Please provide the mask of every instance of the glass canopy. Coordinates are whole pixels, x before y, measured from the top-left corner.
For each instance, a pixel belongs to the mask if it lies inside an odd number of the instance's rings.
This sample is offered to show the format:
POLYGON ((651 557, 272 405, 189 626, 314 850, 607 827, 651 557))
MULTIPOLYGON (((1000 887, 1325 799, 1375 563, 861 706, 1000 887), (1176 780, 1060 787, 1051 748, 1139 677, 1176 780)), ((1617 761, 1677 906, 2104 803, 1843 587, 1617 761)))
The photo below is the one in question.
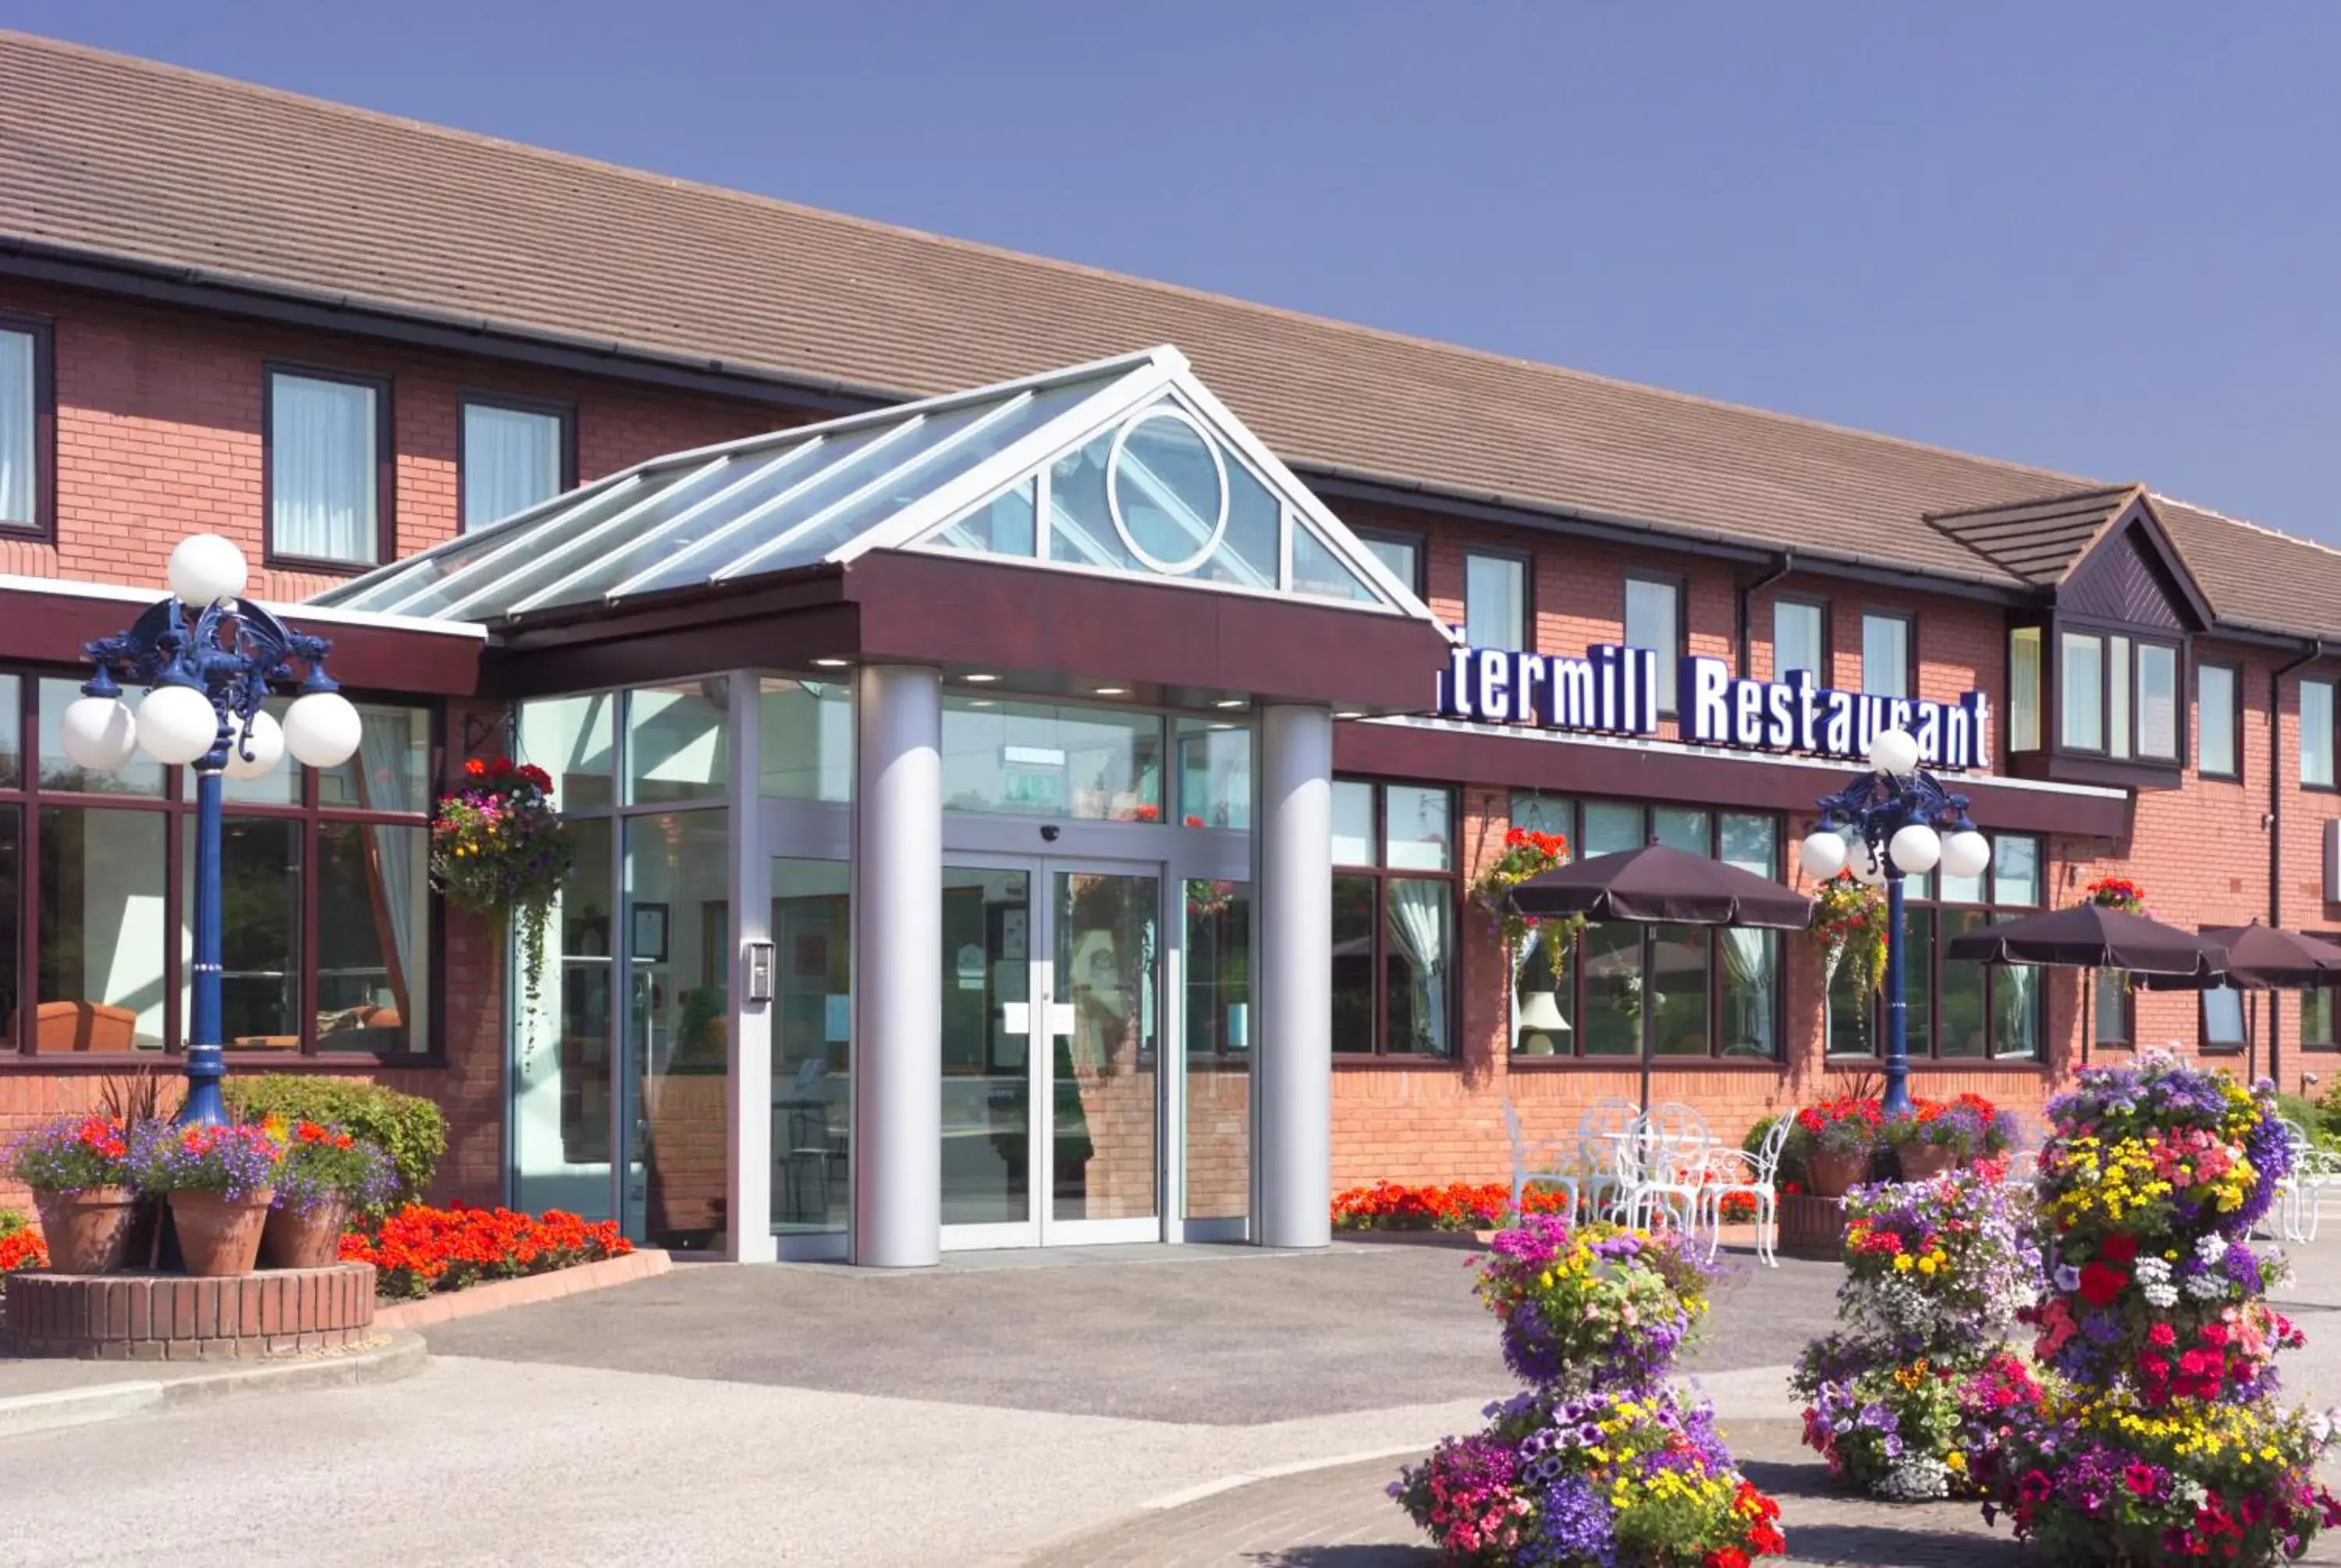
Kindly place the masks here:
POLYGON ((651 595, 782 573, 884 549, 968 554, 1051 571, 1101 573, 1322 601, 1430 620, 1431 612, 1200 384, 1177 350, 1162 348, 1013 382, 660 458, 593 482, 317 596, 318 605, 493 624, 584 606, 613 607, 651 595))

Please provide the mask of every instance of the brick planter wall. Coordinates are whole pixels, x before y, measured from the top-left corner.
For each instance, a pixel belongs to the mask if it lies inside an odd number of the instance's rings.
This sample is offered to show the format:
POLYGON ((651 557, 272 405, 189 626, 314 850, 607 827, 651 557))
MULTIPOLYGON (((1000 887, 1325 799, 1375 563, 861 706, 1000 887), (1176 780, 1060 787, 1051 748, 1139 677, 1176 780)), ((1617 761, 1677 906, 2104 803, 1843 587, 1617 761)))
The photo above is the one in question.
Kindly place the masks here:
POLYGON ((342 1264, 321 1269, 270 1271, 230 1278, 196 1278, 175 1275, 69 1275, 37 1273, 13 1274, 5 1278, 5 1327, 0 1348, 16 1355, 112 1360, 171 1361, 254 1358, 332 1349, 365 1343, 374 1336, 374 1270, 370 1264, 342 1264))
POLYGON ((1832 1261, 1841 1257, 1844 1215, 1840 1199, 1784 1194, 1778 1197, 1779 1228, 1777 1250, 1794 1256, 1832 1261))

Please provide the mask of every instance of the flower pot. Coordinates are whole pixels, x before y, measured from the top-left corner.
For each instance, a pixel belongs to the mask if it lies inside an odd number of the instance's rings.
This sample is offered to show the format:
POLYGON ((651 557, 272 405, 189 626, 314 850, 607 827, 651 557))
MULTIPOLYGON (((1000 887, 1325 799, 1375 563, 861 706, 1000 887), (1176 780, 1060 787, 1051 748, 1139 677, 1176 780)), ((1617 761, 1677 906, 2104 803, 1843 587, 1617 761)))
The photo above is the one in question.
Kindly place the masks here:
POLYGON ((1950 1146, 1913 1143, 1902 1146, 1897 1152, 1903 1178, 1907 1181, 1925 1180, 1945 1174, 1957 1167, 1961 1161, 1958 1152, 1950 1146))
POLYGON ((126 1187, 105 1187, 75 1192, 35 1189, 34 1196, 54 1273, 91 1275, 120 1269, 139 1202, 136 1193, 126 1187))
POLYGON ((241 1275, 253 1271, 273 1196, 267 1189, 234 1198, 214 1191, 173 1191, 169 1200, 185 1274, 210 1276, 241 1275))
POLYGON ((1838 1154, 1816 1149, 1807 1159, 1811 1193, 1815 1196, 1830 1198, 1841 1197, 1849 1188, 1865 1179, 1869 1165, 1868 1154, 1838 1154))
POLYGON ((345 1200, 333 1199, 304 1210, 282 1208, 269 1210, 261 1241, 261 1259, 264 1266, 274 1268, 323 1268, 339 1262, 340 1241, 347 1223, 349 1206, 345 1200))

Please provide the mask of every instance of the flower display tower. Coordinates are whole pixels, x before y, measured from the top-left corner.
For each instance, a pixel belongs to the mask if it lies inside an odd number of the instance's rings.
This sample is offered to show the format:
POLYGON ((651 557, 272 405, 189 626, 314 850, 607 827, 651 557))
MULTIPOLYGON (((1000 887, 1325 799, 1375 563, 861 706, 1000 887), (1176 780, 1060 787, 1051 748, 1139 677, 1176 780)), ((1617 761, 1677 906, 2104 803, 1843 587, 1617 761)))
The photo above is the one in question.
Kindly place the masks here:
POLYGON ((2286 1135, 2266 1081, 2249 1090, 2228 1077, 2149 1054, 2137 1066, 2085 1069, 2076 1090, 2050 1103, 2053 1134, 2042 1155, 2039 1177, 2045 1295, 2027 1314, 2037 1330, 2037 1383, 2016 1367, 1995 1368, 1970 1385, 1966 1409, 1971 1466, 1987 1494, 1987 1519, 2003 1514, 2050 1560, 2150 1565, 2205 1561, 2256 1565, 2299 1556, 2316 1530, 2341 1521, 2341 1505, 2315 1478, 2315 1464, 2333 1434, 2327 1417, 2278 1407, 2274 1355, 2304 1340, 2264 1299, 2282 1269, 2281 1255, 2252 1248, 2249 1229, 2269 1208, 2290 1162, 2286 1135))
POLYGON ((1432 1537, 1445 1563, 1490 1568, 1736 1568, 1786 1550, 1777 1504, 1741 1475, 1714 1427, 1710 1407, 1688 1404, 1667 1382, 1673 1361, 1706 1309, 1707 1275, 1671 1238, 1596 1227, 1576 1232, 1559 1216, 1539 1216, 1497 1236, 1478 1283, 1479 1298, 1499 1320, 1505 1360, 1528 1389, 1489 1408, 1486 1429, 1443 1441, 1423 1464, 1404 1470, 1390 1493, 1432 1537))

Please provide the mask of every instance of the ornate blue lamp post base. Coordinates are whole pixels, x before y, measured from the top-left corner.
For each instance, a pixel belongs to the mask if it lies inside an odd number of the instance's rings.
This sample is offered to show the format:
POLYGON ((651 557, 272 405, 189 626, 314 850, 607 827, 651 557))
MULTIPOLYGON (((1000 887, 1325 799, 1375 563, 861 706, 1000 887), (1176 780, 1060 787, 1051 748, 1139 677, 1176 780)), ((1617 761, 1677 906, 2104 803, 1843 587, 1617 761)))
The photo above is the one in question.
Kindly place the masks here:
POLYGON ((328 641, 291 630, 271 612, 240 596, 247 576, 244 559, 231 541, 201 533, 182 541, 170 560, 171 596, 147 609, 127 630, 85 645, 96 670, 59 721, 63 748, 75 764, 99 773, 121 766, 138 747, 166 766, 194 765, 197 804, 194 883, 194 953, 184 1064, 186 1094, 178 1119, 185 1124, 224 1124, 222 1000, 222 817, 224 777, 259 778, 273 770, 288 749, 298 761, 319 769, 338 766, 355 751, 362 731, 359 716, 325 672, 328 641), (280 726, 264 706, 277 684, 298 681, 298 693, 280 726), (124 702, 117 675, 149 692, 135 716, 124 702))
POLYGON ((1887 895, 1886 1032, 1882 1110, 1888 1118, 1910 1115, 1905 977, 1905 878, 1940 868, 1948 877, 1978 878, 1989 862, 1989 843, 1970 821, 1967 797, 1947 791, 1932 774, 1918 769, 1920 749, 1915 738, 1899 729, 1882 731, 1868 748, 1871 770, 1858 775, 1844 789, 1819 800, 1820 826, 1799 848, 1802 868, 1818 882, 1849 869, 1858 881, 1885 887, 1887 895), (1841 829, 1851 829, 1850 846, 1841 829))

